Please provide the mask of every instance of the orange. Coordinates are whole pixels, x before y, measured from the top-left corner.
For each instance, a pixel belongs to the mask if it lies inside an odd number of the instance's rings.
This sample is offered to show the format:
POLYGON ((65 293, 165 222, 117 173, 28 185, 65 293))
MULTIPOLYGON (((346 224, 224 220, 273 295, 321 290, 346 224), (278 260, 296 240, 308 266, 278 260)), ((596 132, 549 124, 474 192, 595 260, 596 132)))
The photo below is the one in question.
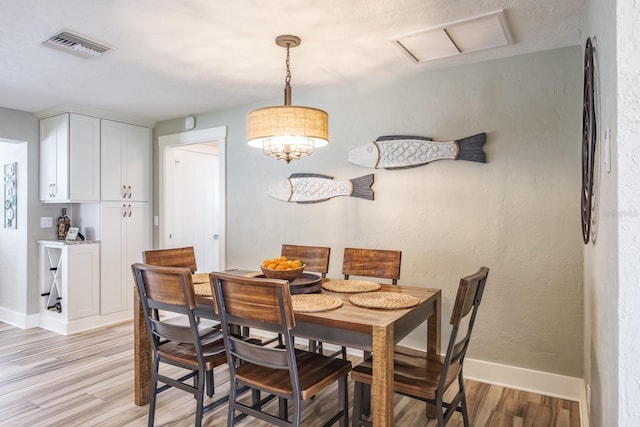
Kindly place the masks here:
POLYGON ((276 269, 277 265, 276 264, 272 262, 272 263, 267 266, 266 268, 274 270, 272 269, 276 269))

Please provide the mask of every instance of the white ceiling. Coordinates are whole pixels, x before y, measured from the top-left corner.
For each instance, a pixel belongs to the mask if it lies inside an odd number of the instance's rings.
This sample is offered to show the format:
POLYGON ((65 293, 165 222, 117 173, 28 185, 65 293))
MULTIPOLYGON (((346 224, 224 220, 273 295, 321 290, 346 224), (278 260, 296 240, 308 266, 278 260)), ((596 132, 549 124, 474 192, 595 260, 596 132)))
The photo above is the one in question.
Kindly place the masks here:
POLYGON ((282 97, 285 51, 273 42, 278 34, 294 34, 302 38, 302 44, 291 51, 293 102, 297 91, 322 88, 330 85, 355 83, 364 78, 394 78, 432 68, 448 67, 581 43, 584 0, 18 0, 0 0, 0 107, 39 112, 65 105, 90 108, 130 115, 152 122, 282 97), (514 45, 416 64, 389 40, 393 37, 494 11, 504 8, 514 45), (40 41, 62 29, 67 29, 111 46, 112 50, 97 58, 85 59, 42 46, 40 41))

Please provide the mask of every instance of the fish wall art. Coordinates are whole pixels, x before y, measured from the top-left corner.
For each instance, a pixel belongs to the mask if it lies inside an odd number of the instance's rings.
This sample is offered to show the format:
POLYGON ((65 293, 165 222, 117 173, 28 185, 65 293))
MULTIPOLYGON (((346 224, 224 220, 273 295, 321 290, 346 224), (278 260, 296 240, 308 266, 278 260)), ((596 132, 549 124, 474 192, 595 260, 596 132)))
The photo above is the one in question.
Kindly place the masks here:
POLYGON ((361 198, 370 200, 374 200, 374 194, 371 187, 374 181, 374 175, 370 174, 349 180, 335 180, 330 176, 320 174, 302 173, 291 174, 287 181, 281 181, 269 187, 268 194, 272 197, 284 201, 302 203, 313 203, 322 202, 338 196, 348 196, 361 198))
POLYGON ((348 152, 348 161, 361 166, 373 168, 396 169, 403 169, 421 166, 433 161, 446 159, 457 160, 464 160, 485 163, 486 157, 483 148, 486 141, 486 133, 482 133, 465 138, 451 141, 434 141, 428 137, 396 135, 379 137, 376 141, 356 147, 348 152))

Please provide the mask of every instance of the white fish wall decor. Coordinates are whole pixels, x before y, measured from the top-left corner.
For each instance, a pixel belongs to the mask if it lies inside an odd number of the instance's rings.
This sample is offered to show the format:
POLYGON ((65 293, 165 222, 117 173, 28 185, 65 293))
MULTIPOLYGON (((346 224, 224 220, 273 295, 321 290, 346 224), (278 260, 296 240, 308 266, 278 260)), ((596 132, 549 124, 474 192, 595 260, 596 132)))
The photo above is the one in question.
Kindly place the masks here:
POLYGON ((348 161, 361 166, 373 168, 396 169, 403 169, 421 166, 433 161, 446 159, 471 161, 485 163, 487 158, 482 148, 486 141, 486 134, 482 133, 470 137, 446 142, 434 141, 430 138, 417 136, 397 135, 379 137, 376 141, 356 147, 348 152, 348 161))
POLYGON ((348 196, 361 198, 370 200, 374 200, 374 194, 371 188, 374 181, 374 175, 370 174, 349 180, 335 180, 330 176, 320 174, 302 173, 291 174, 286 181, 279 182, 271 186, 267 191, 270 196, 283 201, 302 203, 315 203, 325 201, 338 196, 348 196))

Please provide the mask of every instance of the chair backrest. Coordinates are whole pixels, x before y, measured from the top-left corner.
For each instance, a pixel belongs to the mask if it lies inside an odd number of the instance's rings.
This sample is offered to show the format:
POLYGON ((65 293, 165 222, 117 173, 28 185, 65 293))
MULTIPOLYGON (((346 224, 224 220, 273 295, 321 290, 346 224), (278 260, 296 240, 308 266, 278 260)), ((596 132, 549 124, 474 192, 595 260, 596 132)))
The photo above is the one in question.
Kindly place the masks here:
POLYGON ((354 248, 345 248, 344 251, 342 273, 347 280, 350 275, 366 277, 390 279, 396 285, 400 275, 401 258, 402 252, 398 250, 385 250, 354 248))
POLYGON ((450 324, 453 326, 445 358, 445 367, 449 364, 463 361, 469 344, 478 308, 481 302, 489 271, 488 267, 482 267, 475 273, 465 277, 460 280, 457 294, 451 316, 450 324), (457 336, 461 328, 466 328, 466 334, 459 340, 457 336))
POLYGON ((229 366, 236 366, 237 361, 245 361, 262 366, 281 369, 289 369, 293 377, 297 377, 295 370, 295 356, 291 331, 295 324, 289 286, 289 282, 285 280, 240 277, 221 273, 211 273, 214 280, 214 290, 222 325, 223 334, 229 357, 229 366), (232 335, 230 331, 230 325, 258 328, 265 331, 282 334, 285 348, 267 347, 245 341, 232 335))
POLYGON ((143 251, 143 261, 145 264, 169 267, 185 267, 190 269, 193 274, 197 271, 195 253, 193 247, 184 247, 180 248, 174 248, 143 251))
POLYGON ((168 340, 192 344, 200 346, 197 322, 195 314, 196 303, 190 268, 176 267, 166 267, 137 263, 132 265, 132 270, 151 336, 153 346, 156 351, 161 341, 168 340), (179 325, 163 321, 158 312, 159 310, 186 315, 189 319, 189 325, 179 325))
POLYGON ((307 246, 284 244, 282 244, 281 255, 285 256, 289 259, 300 259, 306 265, 305 270, 306 271, 321 273, 322 277, 326 277, 329 266, 330 253, 331 249, 329 247, 307 246))

